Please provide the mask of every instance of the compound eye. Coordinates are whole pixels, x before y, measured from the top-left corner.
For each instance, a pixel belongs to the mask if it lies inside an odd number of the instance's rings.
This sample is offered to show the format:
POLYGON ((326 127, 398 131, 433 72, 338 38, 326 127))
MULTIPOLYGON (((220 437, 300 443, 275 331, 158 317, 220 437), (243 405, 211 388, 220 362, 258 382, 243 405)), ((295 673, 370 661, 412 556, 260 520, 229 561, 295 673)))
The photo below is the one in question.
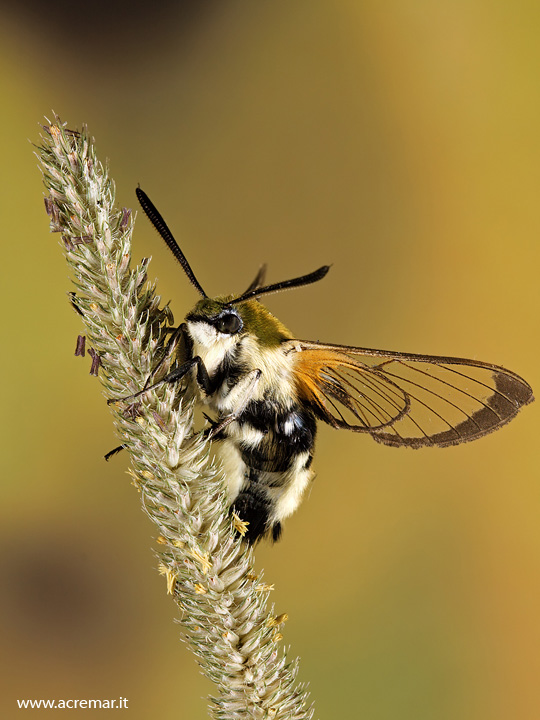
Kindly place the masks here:
POLYGON ((238 332, 242 326, 242 321, 236 314, 232 313, 226 313, 216 320, 216 328, 219 332, 227 334, 234 334, 238 332))

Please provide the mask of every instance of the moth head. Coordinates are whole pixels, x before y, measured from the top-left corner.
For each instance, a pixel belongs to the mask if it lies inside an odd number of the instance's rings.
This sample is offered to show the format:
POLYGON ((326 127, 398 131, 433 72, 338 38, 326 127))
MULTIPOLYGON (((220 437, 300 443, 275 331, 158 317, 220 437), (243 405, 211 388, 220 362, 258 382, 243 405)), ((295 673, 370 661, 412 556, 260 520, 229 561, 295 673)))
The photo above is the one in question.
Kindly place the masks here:
POLYGON ((293 334, 276 318, 270 313, 266 307, 254 299, 240 300, 236 299, 232 296, 222 296, 215 298, 204 298, 199 301, 194 308, 185 318, 192 337, 203 344, 208 344, 212 342, 220 342, 230 346, 238 342, 245 336, 250 336, 258 341, 259 345, 270 347, 278 345, 286 339, 291 339, 293 334))
POLYGON ((244 322, 237 309, 226 305, 229 298, 221 297, 213 298, 203 297, 186 317, 186 321, 192 338, 204 345, 212 344, 219 342, 230 346, 239 340, 244 331, 244 322))

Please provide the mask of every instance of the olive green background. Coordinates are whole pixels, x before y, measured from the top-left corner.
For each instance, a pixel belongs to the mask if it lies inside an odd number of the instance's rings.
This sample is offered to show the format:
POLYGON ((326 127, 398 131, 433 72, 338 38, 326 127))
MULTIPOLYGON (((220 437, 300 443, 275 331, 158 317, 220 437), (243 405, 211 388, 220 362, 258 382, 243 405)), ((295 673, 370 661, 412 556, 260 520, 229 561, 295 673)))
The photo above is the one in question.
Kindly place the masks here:
MULTIPOLYGON (((284 280, 331 262, 331 273, 320 284, 267 299, 269 308, 301 338, 406 351, 466 356, 502 364, 523 375, 539 391, 540 5, 532 1, 355 1, 205 2, 145 5, 97 2, 84 7, 59 1, 0 10, 2 293, 2 471, 0 577, 1 715, 17 718, 16 698, 129 698, 127 717, 202 720, 206 715, 205 695, 212 691, 180 637, 173 606, 152 554, 155 532, 142 513, 122 455, 105 464, 103 454, 118 443, 97 380, 88 375, 90 360, 72 357, 81 322, 67 302, 68 274, 56 236, 49 234, 40 177, 29 141, 37 142, 40 120, 53 109, 73 128, 86 121, 116 181, 119 204, 135 207, 134 187, 140 182, 166 217, 207 293, 241 292, 264 260, 269 263, 269 281, 284 280)), ((540 537, 539 406, 534 404, 500 432, 463 447, 419 452, 386 448, 362 436, 320 428, 313 488, 277 546, 260 545, 256 561, 275 588, 276 611, 289 613, 283 644, 301 658, 301 678, 310 683, 318 717, 381 720, 534 720, 540 717, 540 537)), ((140 215, 135 234, 134 258, 152 254, 151 272, 179 320, 197 297, 147 221, 140 215)))

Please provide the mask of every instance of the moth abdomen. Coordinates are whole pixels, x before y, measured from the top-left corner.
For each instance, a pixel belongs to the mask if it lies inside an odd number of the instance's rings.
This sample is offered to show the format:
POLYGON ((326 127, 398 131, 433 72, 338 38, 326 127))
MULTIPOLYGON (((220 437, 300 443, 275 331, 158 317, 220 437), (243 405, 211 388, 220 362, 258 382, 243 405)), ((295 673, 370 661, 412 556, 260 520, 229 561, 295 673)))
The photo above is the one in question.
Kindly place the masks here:
POLYGON ((252 543, 270 534, 275 541, 281 535, 281 522, 297 508, 312 477, 311 465, 316 434, 316 422, 311 412, 296 404, 287 409, 271 401, 258 400, 250 402, 234 423, 225 429, 226 438, 220 445, 230 462, 233 458, 232 453, 237 454, 236 464, 243 468, 229 487, 234 512, 248 524, 246 540, 252 543))

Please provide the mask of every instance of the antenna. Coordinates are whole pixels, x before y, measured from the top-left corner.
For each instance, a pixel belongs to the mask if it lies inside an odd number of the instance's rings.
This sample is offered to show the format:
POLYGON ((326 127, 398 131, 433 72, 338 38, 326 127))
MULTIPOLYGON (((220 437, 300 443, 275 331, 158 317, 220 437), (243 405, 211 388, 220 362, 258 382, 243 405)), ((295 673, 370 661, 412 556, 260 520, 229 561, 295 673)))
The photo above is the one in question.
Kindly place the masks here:
POLYGON ((293 279, 277 283, 260 288, 256 288, 247 291, 242 295, 235 299, 230 301, 228 305, 244 301, 252 298, 256 298, 262 295, 273 293, 314 283, 324 278, 330 269, 330 266, 322 266, 321 268, 309 274, 293 279))
POLYGON ((135 189, 137 197, 143 210, 163 239, 181 266, 192 284, 202 296, 206 298, 207 296, 202 287, 196 278, 188 262, 173 236, 164 219, 144 191, 139 187, 135 189))

